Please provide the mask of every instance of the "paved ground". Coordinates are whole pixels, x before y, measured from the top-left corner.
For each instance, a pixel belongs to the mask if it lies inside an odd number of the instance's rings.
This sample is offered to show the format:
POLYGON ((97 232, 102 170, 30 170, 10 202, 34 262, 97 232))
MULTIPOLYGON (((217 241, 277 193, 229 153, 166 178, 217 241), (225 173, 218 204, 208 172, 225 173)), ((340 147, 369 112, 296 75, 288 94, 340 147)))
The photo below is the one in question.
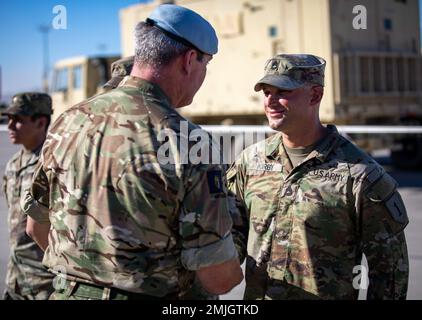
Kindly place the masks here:
MULTIPOLYGON (((0 294, 2 294, 4 289, 4 280, 5 276, 9 252, 8 238, 7 231, 7 209, 3 192, 3 190, 1 187, 0 204, 0 294)), ((3 182, 2 178, 4 172, 5 166, 8 160, 13 154, 19 150, 18 147, 14 146, 9 143, 8 138, 7 132, 0 132, 0 169, 1 181, 0 183, 2 186, 3 182)))
MULTIPOLYGON (((422 214, 421 210, 422 204, 422 172, 401 172, 392 170, 389 164, 389 158, 382 157, 378 159, 401 185, 400 190, 407 208, 410 220, 410 224, 406 229, 406 233, 411 264, 410 268, 410 281, 408 295, 408 299, 413 299, 422 300, 422 214)), ((4 280, 9 250, 7 236, 7 231, 6 216, 7 212, 3 197, 0 195, 0 292, 3 292, 4 286, 4 280)), ((6 162, 11 155, 19 149, 13 146, 8 143, 7 132, 0 132, 0 172, 3 173, 6 162)), ((223 299, 241 299, 244 288, 244 282, 229 294, 221 297, 223 299)), ((365 296, 363 292, 361 296, 365 296)))

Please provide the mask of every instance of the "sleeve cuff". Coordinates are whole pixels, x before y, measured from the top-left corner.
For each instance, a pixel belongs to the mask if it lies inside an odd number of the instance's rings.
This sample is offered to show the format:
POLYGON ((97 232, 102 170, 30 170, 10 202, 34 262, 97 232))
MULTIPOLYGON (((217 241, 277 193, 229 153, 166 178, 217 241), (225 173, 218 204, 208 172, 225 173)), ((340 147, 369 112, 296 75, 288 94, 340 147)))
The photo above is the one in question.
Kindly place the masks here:
POLYGON ((189 270, 195 271, 205 267, 223 263, 234 259, 238 257, 238 254, 233 242, 232 234, 230 232, 229 235, 222 239, 204 247, 198 248, 194 248, 186 249, 182 250, 181 256, 181 260, 184 267, 189 270))
POLYGON ((50 223, 49 216, 49 208, 36 201, 29 192, 26 192, 23 197, 20 204, 23 211, 23 212, 39 223, 42 224, 50 223))

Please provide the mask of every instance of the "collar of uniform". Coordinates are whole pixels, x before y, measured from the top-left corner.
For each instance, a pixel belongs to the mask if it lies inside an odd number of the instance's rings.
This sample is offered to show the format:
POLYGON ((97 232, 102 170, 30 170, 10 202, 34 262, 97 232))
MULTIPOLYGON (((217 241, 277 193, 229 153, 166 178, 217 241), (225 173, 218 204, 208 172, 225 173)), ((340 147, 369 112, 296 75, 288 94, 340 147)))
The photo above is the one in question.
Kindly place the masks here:
POLYGON ((32 151, 32 153, 33 153, 37 156, 39 156, 41 152, 44 142, 44 140, 37 148, 32 151))
POLYGON ((21 156, 34 157, 32 156, 38 157, 40 155, 44 142, 44 140, 40 145, 33 150, 29 150, 22 147, 21 152, 21 156))
POLYGON ((14 163, 18 174, 22 170, 23 170, 29 166, 33 165, 34 163, 38 162, 40 154, 43 144, 42 144, 33 151, 24 149, 23 147, 15 154, 13 156, 10 161, 10 163, 14 163))
POLYGON ((151 95, 155 97, 161 101, 166 103, 163 104, 171 108, 171 103, 169 98, 159 86, 153 83, 141 78, 132 76, 127 76, 119 83, 118 87, 128 87, 135 88, 143 94, 147 94, 151 95))
MULTIPOLYGON (((335 147, 340 135, 335 125, 328 125, 327 128, 329 132, 323 141, 323 142, 318 145, 315 150, 311 152, 307 159, 316 158, 323 162, 325 159, 335 147)), ((288 157, 284 149, 282 142, 282 133, 277 133, 269 139, 266 145, 266 157, 270 158, 275 159, 279 156, 283 158, 288 157)))
POLYGON ((266 157, 275 159, 279 154, 280 147, 282 140, 282 136, 281 132, 279 132, 268 139, 265 146, 266 153, 266 157))
POLYGON ((337 126, 331 125, 327 125, 328 133, 327 135, 319 145, 317 145, 315 150, 311 152, 311 153, 308 158, 308 159, 312 158, 316 158, 322 162, 326 161, 325 160, 331 152, 336 146, 340 136, 336 127, 337 126))

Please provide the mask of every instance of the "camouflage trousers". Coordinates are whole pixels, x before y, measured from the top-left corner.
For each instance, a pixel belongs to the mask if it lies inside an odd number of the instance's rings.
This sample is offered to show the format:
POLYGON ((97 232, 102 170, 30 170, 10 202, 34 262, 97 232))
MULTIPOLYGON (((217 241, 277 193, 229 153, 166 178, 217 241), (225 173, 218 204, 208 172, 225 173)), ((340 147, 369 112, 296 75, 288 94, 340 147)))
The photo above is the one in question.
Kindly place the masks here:
POLYGON ((60 289, 56 289, 50 297, 49 300, 161 300, 165 299, 170 300, 178 299, 176 294, 170 294, 164 297, 158 297, 137 293, 130 292, 115 288, 101 287, 101 286, 73 281, 65 281, 64 285, 62 285, 60 289))
POLYGON ((52 291, 44 291, 37 294, 32 294, 20 295, 10 292, 6 290, 3 295, 3 300, 47 300, 51 294, 52 291))
POLYGON ((49 297, 54 290, 50 284, 37 288, 37 290, 26 290, 23 292, 17 289, 6 288, 3 294, 3 300, 45 300, 49 299, 49 297))
POLYGON ((278 280, 267 278, 266 284, 264 286, 260 285, 250 286, 246 288, 244 296, 244 300, 321 300, 321 298, 311 293, 306 291, 301 288, 291 285, 284 280, 278 280))

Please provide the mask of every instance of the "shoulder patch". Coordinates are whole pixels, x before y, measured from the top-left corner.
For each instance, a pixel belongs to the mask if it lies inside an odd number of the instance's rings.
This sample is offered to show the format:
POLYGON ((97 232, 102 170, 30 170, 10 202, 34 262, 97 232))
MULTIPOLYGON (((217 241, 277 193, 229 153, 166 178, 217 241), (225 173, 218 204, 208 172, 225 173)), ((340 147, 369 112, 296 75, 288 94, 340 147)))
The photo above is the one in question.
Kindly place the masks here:
POLYGON ((386 206, 390 214, 395 221, 402 225, 407 225, 409 221, 408 218, 406 209, 402 199, 399 193, 395 192, 385 203, 386 206))
POLYGON ((367 197, 372 201, 377 202, 381 202, 388 198, 397 188, 397 184, 395 180, 388 174, 384 174, 382 177, 377 180, 371 180, 367 179, 371 182, 371 185, 367 188, 366 193, 367 197))
POLYGON ((208 171, 207 173, 208 183, 209 189, 211 194, 214 194, 225 193, 224 181, 223 179, 221 170, 214 170, 212 171, 208 171))
POLYGON ((389 213, 393 220, 402 225, 408 224, 408 219, 406 210, 404 204, 400 195, 397 191, 397 183, 390 175, 385 173, 382 177, 369 186, 365 193, 370 201, 383 204, 387 209, 389 213))

